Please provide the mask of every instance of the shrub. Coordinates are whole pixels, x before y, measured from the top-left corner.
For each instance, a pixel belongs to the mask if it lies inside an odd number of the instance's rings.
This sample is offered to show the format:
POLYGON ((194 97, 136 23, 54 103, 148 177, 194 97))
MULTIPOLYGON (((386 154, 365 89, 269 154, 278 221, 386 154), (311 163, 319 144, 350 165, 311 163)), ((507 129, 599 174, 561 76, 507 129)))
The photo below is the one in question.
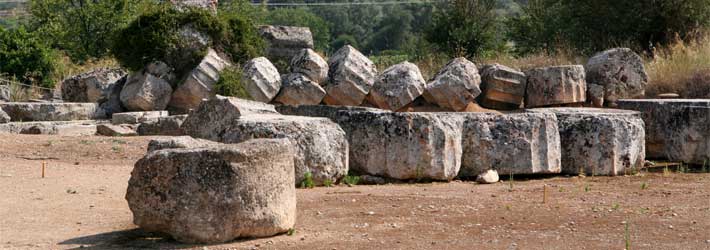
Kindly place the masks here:
POLYGON ((34 33, 28 32, 22 26, 21 28, 10 30, 0 28, 0 73, 16 77, 24 83, 38 85, 49 88, 53 87, 55 83, 53 80, 57 66, 58 55, 34 33))
POLYGON ((428 41, 438 45, 440 49, 454 56, 466 56, 471 57, 484 54, 492 50, 495 46, 497 22, 497 16, 494 11, 496 6, 496 0, 453 0, 448 2, 443 8, 435 12, 433 18, 431 27, 427 30, 426 35, 428 41))
POLYGON ((220 77, 219 81, 215 84, 214 89, 215 93, 221 95, 239 97, 237 98, 252 100, 251 96, 247 92, 242 82, 242 72, 241 67, 237 66, 227 68, 220 73, 220 77))
POLYGON ((181 11, 168 4, 162 4, 152 8, 140 16, 119 33, 120 40, 116 40, 112 47, 113 54, 122 65, 130 70, 136 71, 140 70, 149 63, 155 61, 162 61, 174 68, 179 78, 197 65, 206 54, 208 46, 225 53, 233 62, 240 63, 256 56, 263 50, 263 43, 251 21, 238 15, 231 13, 218 17, 206 10, 197 8, 191 8, 181 11), (207 44, 202 44, 203 40, 207 44))
POLYGON ((674 43, 668 47, 655 49, 655 57, 646 63, 646 68, 649 75, 649 84, 646 89, 646 97, 655 97, 659 94, 666 93, 676 93, 685 98, 710 98, 710 37, 705 36, 686 42, 679 39, 674 43))

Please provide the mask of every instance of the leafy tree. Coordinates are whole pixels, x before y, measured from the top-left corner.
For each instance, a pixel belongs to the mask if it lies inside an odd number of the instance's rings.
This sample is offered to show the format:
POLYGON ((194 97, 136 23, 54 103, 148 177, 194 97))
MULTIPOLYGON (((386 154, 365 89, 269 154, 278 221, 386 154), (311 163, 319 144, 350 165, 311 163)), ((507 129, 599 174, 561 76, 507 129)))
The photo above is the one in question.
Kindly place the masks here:
POLYGON ((427 40, 438 45, 440 49, 450 54, 464 55, 470 57, 483 54, 493 49, 496 45, 495 36, 497 24, 497 17, 494 11, 496 6, 496 0, 451 0, 444 3, 442 7, 435 12, 432 22, 432 26, 427 30, 426 34, 427 40))
POLYGON ((116 33, 135 17, 142 0, 30 0, 28 11, 31 15, 30 26, 33 30, 46 36, 48 41, 51 41, 54 47, 65 50, 72 59, 80 62, 92 58, 100 58, 108 55, 110 46, 116 33))
POLYGON ((0 27, 0 74, 5 74, 17 77, 27 84, 35 84, 50 88, 54 86, 53 79, 57 65, 58 57, 56 53, 35 34, 27 31, 22 27, 10 31, 0 27))
POLYGON ((375 29, 375 31, 369 44, 370 50, 377 52, 387 50, 400 50, 409 40, 413 39, 412 28, 412 23, 414 20, 412 13, 396 6, 390 6, 387 10, 388 15, 383 18, 379 25, 375 29))

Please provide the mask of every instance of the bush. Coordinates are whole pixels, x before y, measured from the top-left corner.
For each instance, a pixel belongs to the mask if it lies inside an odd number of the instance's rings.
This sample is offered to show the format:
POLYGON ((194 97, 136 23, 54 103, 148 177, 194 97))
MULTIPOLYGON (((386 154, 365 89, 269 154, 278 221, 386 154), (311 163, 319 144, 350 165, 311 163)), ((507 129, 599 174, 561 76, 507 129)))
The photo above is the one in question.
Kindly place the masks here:
POLYGON ((676 35, 685 40, 692 37, 694 30, 710 25, 710 0, 689 0, 685 1, 665 0, 610 0, 588 1, 564 0, 531 0, 521 15, 512 19, 508 24, 511 28, 510 37, 522 53, 534 52, 541 50, 553 50, 560 45, 569 45, 584 53, 589 54, 612 47, 627 46, 639 50, 649 51, 658 44, 665 45, 672 43, 676 35))
POLYGON ((252 100, 251 96, 247 92, 242 82, 242 72, 241 67, 237 66, 227 68, 220 73, 220 77, 219 81, 215 84, 214 89, 215 93, 220 95, 227 96, 232 96, 248 100, 252 100))
POLYGON ((659 94, 666 93, 677 93, 683 98, 710 98, 710 36, 706 35, 687 42, 679 40, 667 47, 658 49, 653 53, 657 56, 646 63, 646 68, 649 75, 649 84, 646 89, 646 97, 653 98, 659 94))
POLYGON ((53 80, 57 66, 58 55, 35 34, 27 31, 22 27, 17 29, 9 30, 0 27, 0 73, 16 77, 24 83, 38 85, 49 88, 53 87, 55 83, 53 80))
POLYGON ((134 18, 143 0, 112 0, 90 1, 44 0, 30 0, 28 11, 31 15, 30 26, 33 31, 41 33, 47 37, 52 46, 64 50, 76 62, 82 62, 92 58, 101 58, 107 56, 113 39, 118 30, 124 27, 134 18))
POLYGON ((456 56, 466 56, 471 57, 484 54, 492 50, 495 46, 496 41, 497 16, 494 11, 496 6, 496 0, 453 0, 448 2, 443 8, 435 12, 432 22, 432 26, 427 30, 426 34, 427 40, 439 46, 439 48, 451 55, 456 56))
POLYGON ((137 71, 153 61, 162 61, 174 68, 179 78, 197 65, 206 54, 207 48, 211 47, 220 52, 225 52, 231 61, 240 63, 261 54, 264 45, 253 24, 247 19, 235 14, 228 13, 222 17, 218 17, 206 10, 197 8, 191 8, 180 12, 168 4, 163 4, 149 10, 140 16, 119 33, 120 40, 116 40, 112 47, 113 54, 122 65, 130 70, 137 71), (201 44, 200 39, 202 35, 206 36, 206 44, 201 44))

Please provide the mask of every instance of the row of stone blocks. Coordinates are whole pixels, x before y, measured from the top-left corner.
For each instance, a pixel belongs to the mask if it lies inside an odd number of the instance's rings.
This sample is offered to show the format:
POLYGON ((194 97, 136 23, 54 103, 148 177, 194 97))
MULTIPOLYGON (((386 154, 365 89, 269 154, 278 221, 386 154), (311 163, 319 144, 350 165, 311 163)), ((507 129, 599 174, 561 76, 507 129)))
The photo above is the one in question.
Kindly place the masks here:
POLYGON ((556 108, 536 109, 502 115, 489 113, 405 113, 358 107, 308 106, 278 106, 278 114, 272 105, 231 98, 218 98, 202 103, 199 109, 188 117, 182 128, 190 136, 226 143, 238 143, 257 138, 288 138, 297 145, 296 162, 296 181, 300 182, 309 171, 317 184, 329 181, 337 181, 351 170, 356 173, 403 180, 412 179, 451 180, 457 177, 469 178, 493 168, 501 174, 550 174, 561 173, 576 174, 617 175, 642 166, 644 161, 644 125, 637 112, 616 110, 556 108))

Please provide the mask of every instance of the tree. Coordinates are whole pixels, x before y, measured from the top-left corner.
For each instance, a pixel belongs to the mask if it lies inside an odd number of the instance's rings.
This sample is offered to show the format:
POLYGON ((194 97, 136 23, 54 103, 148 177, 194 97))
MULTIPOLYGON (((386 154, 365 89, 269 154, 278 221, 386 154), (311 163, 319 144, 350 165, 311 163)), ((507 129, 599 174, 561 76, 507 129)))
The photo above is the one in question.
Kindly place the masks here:
POLYGON ((58 57, 56 53, 35 34, 26 31, 24 27, 20 27, 16 29, 8 30, 0 27, 0 74, 2 74, 16 77, 26 84, 35 84, 50 88, 54 86, 53 80, 57 64, 58 57))
POLYGON ((493 49, 496 45, 495 37, 497 17, 494 11, 496 6, 496 0, 449 0, 440 8, 435 11, 432 22, 432 26, 427 30, 426 35, 428 41, 438 45, 440 49, 452 55, 464 55, 470 57, 481 55, 493 49))
POLYGON ((99 58, 107 56, 115 34, 137 15, 141 0, 30 0, 28 11, 31 15, 30 26, 33 31, 43 34, 51 42, 53 47, 65 50, 72 59, 79 62, 92 58, 99 58))

